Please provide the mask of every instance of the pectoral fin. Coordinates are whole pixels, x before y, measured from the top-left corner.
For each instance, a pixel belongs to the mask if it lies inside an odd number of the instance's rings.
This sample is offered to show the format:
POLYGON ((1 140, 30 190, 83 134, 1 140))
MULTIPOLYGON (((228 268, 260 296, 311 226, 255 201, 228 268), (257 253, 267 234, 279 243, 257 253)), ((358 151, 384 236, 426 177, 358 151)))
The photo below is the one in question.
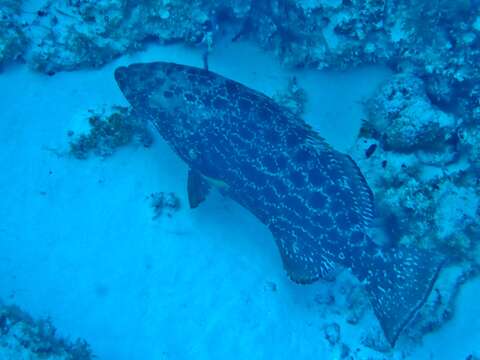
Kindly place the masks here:
POLYGON ((188 197, 190 208, 195 208, 202 202, 203 202, 210 191, 211 186, 201 175, 201 174, 195 171, 190 169, 188 175, 188 184, 187 182, 188 197))

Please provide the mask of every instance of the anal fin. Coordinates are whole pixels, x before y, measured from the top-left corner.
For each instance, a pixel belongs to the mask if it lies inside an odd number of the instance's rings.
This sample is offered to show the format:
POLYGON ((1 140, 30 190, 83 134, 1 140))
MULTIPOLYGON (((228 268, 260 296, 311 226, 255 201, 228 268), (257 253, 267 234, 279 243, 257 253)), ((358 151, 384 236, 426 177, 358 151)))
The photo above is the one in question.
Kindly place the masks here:
POLYGON ((203 202, 210 191, 211 186, 205 180, 201 175, 201 174, 194 170, 190 169, 188 173, 188 179, 187 183, 188 197, 190 208, 196 208, 199 204, 203 202))
POLYGON ((321 249, 316 249, 303 239, 298 239, 291 235, 284 232, 276 231, 272 231, 279 249, 284 268, 291 280, 299 284, 310 284, 321 278, 325 279, 330 278, 337 268, 336 264, 326 258, 322 254, 321 249))

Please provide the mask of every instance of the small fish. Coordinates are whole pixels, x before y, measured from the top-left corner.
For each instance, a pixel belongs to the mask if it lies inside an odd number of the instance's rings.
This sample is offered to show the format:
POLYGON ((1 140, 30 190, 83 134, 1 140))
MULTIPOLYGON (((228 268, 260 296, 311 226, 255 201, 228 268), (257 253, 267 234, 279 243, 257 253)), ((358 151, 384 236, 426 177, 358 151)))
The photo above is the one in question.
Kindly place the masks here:
POLYGON ((273 234, 288 276, 296 283, 308 284, 326 276, 337 264, 348 268, 363 283, 375 313, 389 343, 393 346, 399 335, 428 297, 444 261, 436 254, 407 246, 379 247, 368 237, 367 231, 374 217, 374 201, 372 192, 355 162, 347 155, 336 151, 305 122, 263 94, 208 70, 166 62, 135 64, 115 69, 115 78, 123 94, 138 114, 151 121, 165 140, 189 166, 188 189, 191 207, 196 207, 204 200, 212 185, 254 214, 273 234))

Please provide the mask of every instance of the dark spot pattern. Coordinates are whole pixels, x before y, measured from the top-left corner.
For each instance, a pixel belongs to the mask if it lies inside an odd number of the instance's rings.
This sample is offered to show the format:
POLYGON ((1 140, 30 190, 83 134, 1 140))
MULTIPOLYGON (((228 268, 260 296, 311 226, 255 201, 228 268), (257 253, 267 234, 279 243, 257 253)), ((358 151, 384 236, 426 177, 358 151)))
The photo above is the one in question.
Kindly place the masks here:
POLYGON ((212 104, 214 108, 219 109, 223 109, 228 107, 228 102, 224 99, 220 97, 216 97, 213 101, 212 104))
POLYGON ((308 179, 311 184, 315 187, 319 187, 320 188, 325 185, 326 180, 327 178, 324 173, 320 169, 316 168, 310 171, 308 175, 308 179))
POLYGON ((311 194, 310 200, 310 204, 313 208, 320 209, 321 209, 327 205, 327 199, 325 195, 320 192, 315 192, 311 194))
POLYGON ((314 157, 309 150, 304 148, 300 148, 295 154, 294 156, 294 160, 299 163, 304 164, 308 163, 308 162, 313 160, 314 157))
POLYGON ((190 102, 194 102, 196 99, 196 97, 191 93, 185 93, 184 96, 186 100, 190 102))
POLYGON ((298 171, 293 171, 290 175, 290 179, 294 187, 300 188, 304 186, 305 186, 305 181, 303 173, 302 173, 298 171))

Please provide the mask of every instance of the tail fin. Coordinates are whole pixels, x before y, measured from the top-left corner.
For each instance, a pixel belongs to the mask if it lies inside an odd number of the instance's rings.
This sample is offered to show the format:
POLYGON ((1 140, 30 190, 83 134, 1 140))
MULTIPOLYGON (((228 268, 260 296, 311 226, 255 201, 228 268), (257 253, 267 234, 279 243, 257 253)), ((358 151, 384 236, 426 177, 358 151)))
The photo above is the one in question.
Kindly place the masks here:
POLYGON ((431 291, 445 260, 436 254, 416 248, 402 246, 395 248, 389 249, 384 252, 379 251, 362 265, 371 264, 363 269, 361 274, 355 274, 365 282, 365 287, 377 318, 389 343, 394 346, 400 334, 426 301, 431 291))

